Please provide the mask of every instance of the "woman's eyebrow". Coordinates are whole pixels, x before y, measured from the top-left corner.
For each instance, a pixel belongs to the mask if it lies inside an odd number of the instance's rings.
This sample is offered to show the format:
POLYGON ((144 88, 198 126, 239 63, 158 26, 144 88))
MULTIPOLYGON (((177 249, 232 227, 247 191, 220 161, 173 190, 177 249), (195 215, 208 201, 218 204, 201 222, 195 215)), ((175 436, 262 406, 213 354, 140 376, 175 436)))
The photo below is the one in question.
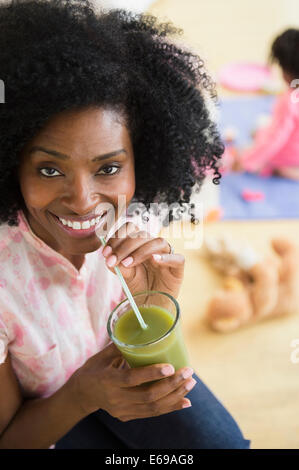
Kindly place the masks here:
MULTIPOLYGON (((33 146, 29 151, 29 155, 36 152, 43 152, 53 156, 60 159, 67 160, 71 158, 67 155, 54 150, 45 149, 44 147, 40 146, 33 146)), ((108 159, 112 157, 116 156, 122 153, 128 154, 127 153, 125 149, 120 149, 109 153, 98 156, 92 159, 92 161, 98 161, 108 159)))

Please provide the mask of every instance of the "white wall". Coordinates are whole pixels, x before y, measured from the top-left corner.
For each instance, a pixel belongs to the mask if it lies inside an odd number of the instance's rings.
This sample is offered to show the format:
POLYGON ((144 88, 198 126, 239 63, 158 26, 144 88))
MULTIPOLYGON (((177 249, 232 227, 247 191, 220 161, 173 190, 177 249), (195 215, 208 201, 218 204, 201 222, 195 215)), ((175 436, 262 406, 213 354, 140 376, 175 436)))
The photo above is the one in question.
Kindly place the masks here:
POLYGON ((221 67, 229 62, 240 61, 264 62, 268 57, 270 46, 273 40, 280 32, 289 27, 299 27, 299 0, 158 0, 149 7, 149 12, 162 18, 170 19, 175 25, 180 26, 184 29, 186 43, 194 47, 201 56, 206 60, 206 64, 210 72, 217 72, 221 67))
POLYGON ((133 11, 134 12, 140 13, 145 12, 150 5, 155 2, 152 0, 93 0, 96 6, 102 7, 106 9, 107 8, 122 8, 133 11))
MULTIPOLYGON (((102 7, 106 9, 113 8, 123 8, 139 13, 144 12, 148 9, 150 5, 154 3, 154 0, 90 0, 95 4, 96 8, 97 6, 102 7)), ((0 0, 0 3, 9 3, 12 1, 10 0, 0 0)))
POLYGON ((291 25, 289 26, 299 27, 299 0, 284 0, 283 8, 284 10, 283 14, 284 18, 283 18, 285 23, 291 25))

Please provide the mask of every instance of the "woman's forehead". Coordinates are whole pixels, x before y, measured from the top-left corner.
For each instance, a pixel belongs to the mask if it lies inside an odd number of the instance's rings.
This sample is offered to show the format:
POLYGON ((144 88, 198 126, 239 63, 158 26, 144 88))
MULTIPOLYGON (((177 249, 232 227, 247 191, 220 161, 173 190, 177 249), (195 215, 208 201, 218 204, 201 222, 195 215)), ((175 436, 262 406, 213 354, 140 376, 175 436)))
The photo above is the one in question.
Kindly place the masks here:
POLYGON ((117 127, 123 127, 125 123, 122 115, 118 112, 111 109, 103 108, 90 108, 82 110, 71 110, 62 112, 52 117, 41 131, 42 134, 56 135, 64 134, 68 131, 75 131, 81 133, 87 133, 96 129, 99 131, 106 130, 117 127))
POLYGON ((52 146, 58 146, 61 151, 69 152, 75 149, 77 153, 81 148, 83 152, 97 150, 97 148, 115 146, 123 144, 129 144, 129 134, 125 125, 121 121, 120 116, 109 110, 105 110, 101 109, 76 112, 70 112, 53 117, 47 124, 30 142, 30 146, 46 144, 52 146))

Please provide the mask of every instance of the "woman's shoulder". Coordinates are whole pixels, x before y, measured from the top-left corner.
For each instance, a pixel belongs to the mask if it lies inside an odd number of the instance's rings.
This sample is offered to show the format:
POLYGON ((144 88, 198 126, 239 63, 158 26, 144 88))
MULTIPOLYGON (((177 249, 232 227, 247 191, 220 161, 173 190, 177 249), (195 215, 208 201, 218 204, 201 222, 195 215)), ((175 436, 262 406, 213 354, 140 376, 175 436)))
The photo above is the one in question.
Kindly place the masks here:
POLYGON ((1 271, 0 278, 3 278, 4 276, 13 277, 15 269, 20 269, 21 265, 24 261, 26 257, 26 245, 24 237, 24 233, 20 225, 16 226, 11 226, 7 223, 0 224, 0 255, 1 271))
POLYGON ((14 245, 16 241, 16 239, 20 238, 20 231, 18 227, 12 227, 7 224, 9 223, 4 223, 0 225, 0 253, 8 249, 8 248, 12 248, 12 245, 14 245))

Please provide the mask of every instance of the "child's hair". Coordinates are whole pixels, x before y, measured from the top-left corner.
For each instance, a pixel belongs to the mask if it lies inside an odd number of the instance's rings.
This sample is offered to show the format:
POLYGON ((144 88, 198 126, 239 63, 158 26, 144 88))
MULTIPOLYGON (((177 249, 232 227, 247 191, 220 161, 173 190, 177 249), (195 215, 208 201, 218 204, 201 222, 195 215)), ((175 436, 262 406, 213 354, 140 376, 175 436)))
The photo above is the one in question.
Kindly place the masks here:
POLYGON ((289 74, 293 78, 299 78, 299 30, 290 28, 285 31, 276 38, 273 43, 271 49, 270 58, 272 62, 278 62, 283 71, 289 74))
POLYGON ((20 152, 24 146, 53 116, 62 111, 104 106, 115 109, 124 115, 132 140, 135 158, 136 185, 135 200, 141 202, 148 208, 151 202, 180 203, 189 202, 193 186, 202 182, 208 168, 213 170, 215 184, 219 179, 218 166, 224 147, 217 129, 210 116, 208 102, 217 102, 215 84, 207 74, 202 60, 195 54, 172 42, 169 37, 183 33, 170 23, 160 23, 152 15, 138 15, 122 10, 101 11, 97 14, 89 0, 13 0, 10 4, 0 4, 0 77, 5 85, 5 103, 0 104, 0 223, 8 222, 10 226, 17 225, 17 210, 22 209, 24 204, 18 181, 18 168, 20 152))

